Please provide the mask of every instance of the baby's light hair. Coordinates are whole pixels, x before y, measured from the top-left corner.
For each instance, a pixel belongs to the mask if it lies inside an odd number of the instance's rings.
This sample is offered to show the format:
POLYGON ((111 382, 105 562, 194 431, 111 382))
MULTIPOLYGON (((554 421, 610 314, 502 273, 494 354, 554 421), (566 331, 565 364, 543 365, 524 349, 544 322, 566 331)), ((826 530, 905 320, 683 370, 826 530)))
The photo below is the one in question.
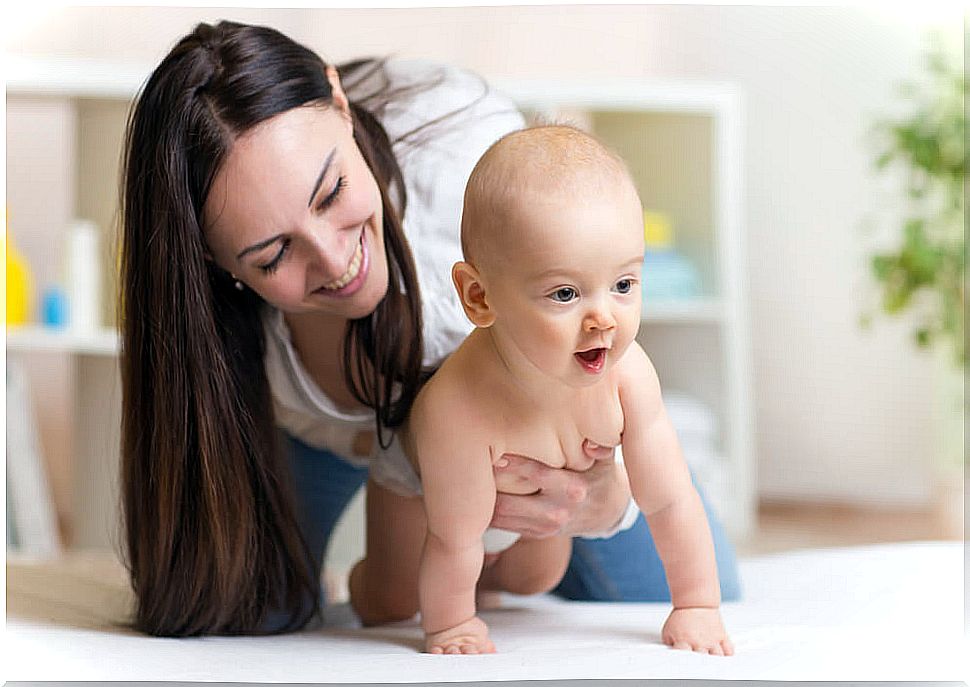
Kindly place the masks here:
POLYGON ((476 265, 483 261, 496 240, 513 221, 516 207, 525 199, 548 198, 567 198, 598 191, 606 186, 615 187, 619 184, 632 185, 627 167, 621 158, 593 136, 570 125, 552 124, 532 127, 509 133, 491 145, 475 166, 466 185, 461 223, 461 242, 465 260, 476 265))

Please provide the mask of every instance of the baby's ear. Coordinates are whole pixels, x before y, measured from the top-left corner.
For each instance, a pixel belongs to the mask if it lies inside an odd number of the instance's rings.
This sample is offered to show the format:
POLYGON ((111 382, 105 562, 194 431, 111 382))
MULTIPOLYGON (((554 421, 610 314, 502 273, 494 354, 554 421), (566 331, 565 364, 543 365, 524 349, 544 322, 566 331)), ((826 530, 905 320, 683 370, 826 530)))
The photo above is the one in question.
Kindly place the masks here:
POLYGON ((470 262, 458 262, 452 268, 452 278, 465 312, 468 317, 477 327, 486 328, 492 325, 496 318, 488 303, 485 288, 479 272, 470 262))

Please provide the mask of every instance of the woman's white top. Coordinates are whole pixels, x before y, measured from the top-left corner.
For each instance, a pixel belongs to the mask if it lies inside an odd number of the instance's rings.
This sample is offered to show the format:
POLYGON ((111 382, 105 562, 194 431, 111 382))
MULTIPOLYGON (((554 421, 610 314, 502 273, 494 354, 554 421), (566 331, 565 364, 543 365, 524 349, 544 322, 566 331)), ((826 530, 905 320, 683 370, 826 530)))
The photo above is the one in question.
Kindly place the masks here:
MULTIPOLYGON (((375 114, 387 132, 404 179, 408 201, 402 225, 414 258, 422 299, 424 350, 423 362, 426 367, 437 367, 474 328, 462 309, 451 280, 451 266, 462 258, 460 243, 460 222, 465 185, 475 164, 490 145, 504 135, 525 126, 524 117, 509 98, 490 88, 479 76, 452 66, 413 60, 388 60, 381 71, 359 83, 345 83, 349 100, 358 101, 372 93, 386 77, 388 90, 404 89, 375 114), (401 138, 428 123, 429 127, 410 138, 401 138)), ((313 447, 327 449, 354 464, 370 467, 372 477, 399 493, 407 495, 420 494, 420 485, 396 438, 388 449, 381 449, 375 437, 373 410, 341 410, 314 382, 300 361, 281 311, 269 307, 264 320, 266 343, 265 367, 271 388, 277 424, 297 439, 313 447)))

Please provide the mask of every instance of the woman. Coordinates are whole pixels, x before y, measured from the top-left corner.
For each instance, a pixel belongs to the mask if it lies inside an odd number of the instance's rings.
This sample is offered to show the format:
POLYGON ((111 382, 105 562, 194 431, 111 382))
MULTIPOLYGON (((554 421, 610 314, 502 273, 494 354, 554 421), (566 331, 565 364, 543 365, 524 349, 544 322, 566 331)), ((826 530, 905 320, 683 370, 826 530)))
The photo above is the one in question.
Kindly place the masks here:
MULTIPOLYGON (((319 575, 330 533, 342 510, 373 469, 392 484, 402 448, 395 437, 421 384, 470 329, 448 280, 451 264, 460 257, 458 237, 462 191, 469 172, 488 144, 524 123, 514 106, 467 72, 421 63, 361 61, 336 69, 273 29, 223 22, 215 26, 201 24, 177 44, 150 76, 131 115, 125 143, 122 258, 123 356, 122 481, 128 562, 136 598, 135 626, 148 633, 168 636, 279 632, 303 627, 319 608, 319 575)), ((514 456, 502 479, 528 480, 537 494, 499 498, 493 525, 532 536, 566 533, 604 539, 576 538, 573 560, 558 592, 569 598, 622 600, 667 598, 666 582, 643 520, 617 534, 629 496, 622 470, 607 448, 588 446, 590 454, 601 459, 585 474, 551 469, 514 456)), ((733 551, 712 516, 725 600, 738 595, 733 551)), ((380 508, 369 503, 369 537, 380 536, 380 508)))

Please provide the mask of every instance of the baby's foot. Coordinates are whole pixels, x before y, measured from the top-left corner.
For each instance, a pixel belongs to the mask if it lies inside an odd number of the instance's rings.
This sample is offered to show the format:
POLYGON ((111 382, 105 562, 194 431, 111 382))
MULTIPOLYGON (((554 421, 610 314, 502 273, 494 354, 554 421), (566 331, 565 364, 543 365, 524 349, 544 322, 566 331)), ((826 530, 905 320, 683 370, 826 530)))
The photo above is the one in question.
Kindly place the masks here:
POLYGON ((454 627, 438 632, 425 634, 425 652, 432 654, 472 654, 495 653, 495 648, 488 636, 488 629, 485 623, 476 616, 454 627))

